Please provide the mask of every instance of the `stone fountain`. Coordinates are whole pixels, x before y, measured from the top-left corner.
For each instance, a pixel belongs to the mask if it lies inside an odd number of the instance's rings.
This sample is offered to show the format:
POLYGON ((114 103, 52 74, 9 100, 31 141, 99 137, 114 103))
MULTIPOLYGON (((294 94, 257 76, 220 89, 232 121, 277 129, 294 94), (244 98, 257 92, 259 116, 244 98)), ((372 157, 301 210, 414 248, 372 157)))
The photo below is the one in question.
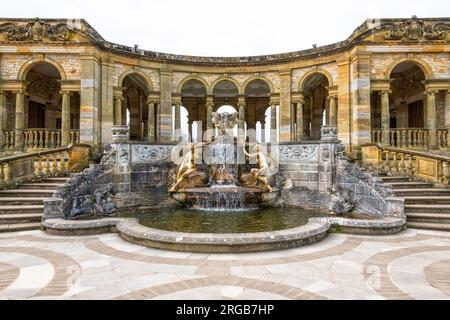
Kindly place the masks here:
POLYGON ((215 127, 216 136, 208 143, 189 144, 186 153, 178 165, 174 182, 169 191, 174 199, 188 207, 197 209, 217 211, 231 211, 255 209, 276 199, 279 191, 270 186, 268 179, 273 173, 274 161, 265 153, 260 145, 256 144, 250 151, 246 151, 246 145, 237 141, 232 133, 233 129, 238 122, 237 113, 213 113, 212 121, 215 127), (246 157, 256 165, 246 172, 247 165, 245 159, 246 157), (201 150, 202 161, 196 159, 196 150, 201 150))

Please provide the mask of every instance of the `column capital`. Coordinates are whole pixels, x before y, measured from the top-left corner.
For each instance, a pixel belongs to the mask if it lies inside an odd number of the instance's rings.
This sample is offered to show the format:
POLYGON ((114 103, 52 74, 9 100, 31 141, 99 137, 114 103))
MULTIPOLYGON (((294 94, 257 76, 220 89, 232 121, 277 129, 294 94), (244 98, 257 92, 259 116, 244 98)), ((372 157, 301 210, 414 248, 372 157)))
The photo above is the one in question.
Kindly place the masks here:
POLYGON ((427 88, 426 86, 424 93, 422 94, 427 95, 434 95, 438 93, 439 91, 439 89, 433 88, 427 88))
POLYGON ((146 104, 155 104, 159 103, 159 99, 152 97, 147 97, 146 104))
POLYGON ((64 95, 72 96, 70 95, 74 94, 70 91, 68 90, 60 90, 59 94, 64 95))
POLYGON ((336 94, 329 94, 327 97, 327 99, 328 101, 333 100, 338 98, 338 95, 336 94))
POLYGON ((384 89, 382 90, 378 90, 378 94, 380 95, 387 94, 391 94, 392 92, 392 90, 388 89, 384 89))
POLYGON ((302 97, 299 97, 292 100, 292 103, 297 104, 304 104, 305 102, 303 95, 302 97))

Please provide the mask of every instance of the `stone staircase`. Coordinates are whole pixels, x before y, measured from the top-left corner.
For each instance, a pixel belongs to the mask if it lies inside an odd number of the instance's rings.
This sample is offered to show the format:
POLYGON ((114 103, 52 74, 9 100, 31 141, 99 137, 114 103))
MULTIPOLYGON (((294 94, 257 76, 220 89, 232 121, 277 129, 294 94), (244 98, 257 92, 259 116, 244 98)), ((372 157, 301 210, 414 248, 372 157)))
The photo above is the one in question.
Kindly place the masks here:
POLYGON ((14 189, 0 190, 0 232, 21 231, 28 230, 39 229, 44 209, 43 200, 52 196, 56 189, 64 184, 70 177, 48 177, 41 180, 43 181, 20 184, 14 189))
POLYGON ((418 180, 412 180, 407 177, 402 177, 380 176, 385 184, 391 185, 396 196, 401 197, 405 199, 405 211, 407 218, 407 226, 411 228, 440 230, 443 231, 450 231, 450 188, 438 187, 432 183, 418 180))

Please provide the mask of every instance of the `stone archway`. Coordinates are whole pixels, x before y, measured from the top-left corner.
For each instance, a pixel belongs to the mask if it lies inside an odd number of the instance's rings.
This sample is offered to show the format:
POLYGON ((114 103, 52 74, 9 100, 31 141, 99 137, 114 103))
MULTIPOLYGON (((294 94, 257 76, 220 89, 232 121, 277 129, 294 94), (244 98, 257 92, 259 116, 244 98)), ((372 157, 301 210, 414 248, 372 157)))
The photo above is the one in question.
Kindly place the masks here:
MULTIPOLYGON (((205 85, 205 83, 197 79, 192 79, 192 78, 183 82, 180 90, 181 98, 181 106, 185 107, 188 114, 187 122, 188 131, 192 137, 195 135, 197 141, 202 135, 201 131, 202 132, 206 131, 207 123, 207 117, 208 117, 206 105, 207 93, 207 88, 205 85)), ((181 118, 181 112, 180 114, 180 120, 181 118)), ((181 129, 181 123, 180 126, 181 129)))
MULTIPOLYGON (((330 85, 329 78, 321 72, 313 72, 303 79, 300 83, 304 98, 303 111, 303 137, 309 138, 311 140, 320 140, 320 133, 322 126, 326 124, 329 117, 329 112, 327 100, 328 94, 328 88, 330 85)), ((301 130, 298 127, 297 130, 301 130)))
POLYGON ((121 83, 123 90, 124 106, 126 107, 122 109, 122 118, 124 118, 129 127, 130 136, 130 140, 135 141, 143 141, 148 135, 148 118, 149 120, 148 108, 145 107, 147 102, 147 97, 150 90, 147 80, 138 73, 128 73, 123 79, 121 83))

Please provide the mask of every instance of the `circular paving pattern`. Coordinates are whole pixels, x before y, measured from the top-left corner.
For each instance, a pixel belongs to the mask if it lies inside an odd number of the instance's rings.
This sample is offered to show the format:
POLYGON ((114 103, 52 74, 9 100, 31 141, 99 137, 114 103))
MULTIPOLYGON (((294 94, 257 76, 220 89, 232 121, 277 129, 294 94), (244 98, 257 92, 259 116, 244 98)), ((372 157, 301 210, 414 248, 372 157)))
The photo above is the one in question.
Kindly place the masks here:
MULTIPOLYGON (((304 247, 268 252, 249 253, 215 254, 176 252, 144 247, 126 242, 116 234, 107 234, 87 236, 52 236, 40 231, 0 234, 0 298, 32 298, 41 297, 62 299, 413 299, 421 296, 414 285, 418 272, 422 272, 422 285, 428 286, 430 293, 436 292, 435 298, 450 297, 450 239, 449 233, 414 230, 410 229, 399 235, 373 237, 341 234, 331 234, 321 242, 304 247), (423 260, 420 267, 413 267, 404 261, 412 261, 414 256, 423 260), (31 290, 16 290, 27 282, 31 290), (34 270, 40 271, 33 279, 34 270)), ((433 299, 432 293, 427 298, 433 299)))

